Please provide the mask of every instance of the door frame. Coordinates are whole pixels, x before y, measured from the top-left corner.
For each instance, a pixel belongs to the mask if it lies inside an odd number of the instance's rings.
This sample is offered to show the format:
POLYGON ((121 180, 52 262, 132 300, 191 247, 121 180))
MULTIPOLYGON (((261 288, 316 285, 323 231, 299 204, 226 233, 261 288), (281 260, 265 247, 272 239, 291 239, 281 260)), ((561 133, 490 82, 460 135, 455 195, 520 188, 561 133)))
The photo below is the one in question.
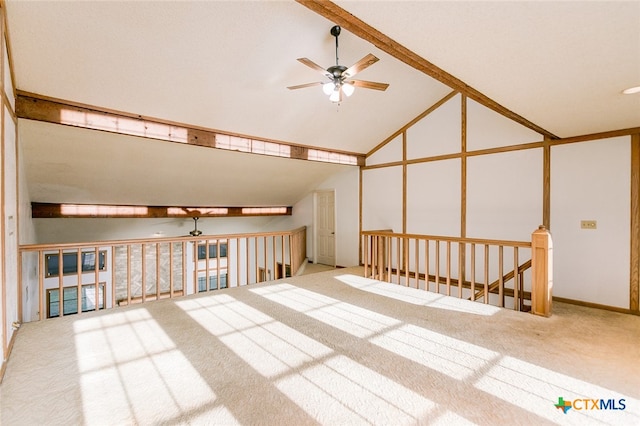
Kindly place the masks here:
POLYGON ((336 193, 335 189, 325 189, 321 190, 317 190, 313 192, 313 260, 314 265, 318 263, 318 243, 317 245, 319 229, 318 228, 318 209, 319 205, 318 200, 318 195, 321 193, 331 193, 333 197, 333 201, 334 207, 333 211, 334 219, 334 261, 332 266, 336 267, 337 261, 337 242, 338 238, 337 227, 337 212, 336 193))

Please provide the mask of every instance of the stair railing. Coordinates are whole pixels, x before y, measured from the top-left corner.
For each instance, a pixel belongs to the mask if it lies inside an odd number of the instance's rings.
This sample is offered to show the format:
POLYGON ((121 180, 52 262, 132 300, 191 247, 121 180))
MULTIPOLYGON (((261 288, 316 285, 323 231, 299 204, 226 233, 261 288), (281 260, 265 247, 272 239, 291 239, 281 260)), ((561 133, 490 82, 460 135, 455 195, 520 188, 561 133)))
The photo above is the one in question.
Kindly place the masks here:
POLYGON ((552 278, 551 274, 552 250, 551 235, 542 226, 532 234, 532 241, 513 241, 395 233, 389 230, 363 231, 364 267, 366 277, 467 299, 521 311, 531 310, 535 314, 549 316, 551 311, 551 298, 552 278), (524 301, 532 301, 529 306, 524 301))

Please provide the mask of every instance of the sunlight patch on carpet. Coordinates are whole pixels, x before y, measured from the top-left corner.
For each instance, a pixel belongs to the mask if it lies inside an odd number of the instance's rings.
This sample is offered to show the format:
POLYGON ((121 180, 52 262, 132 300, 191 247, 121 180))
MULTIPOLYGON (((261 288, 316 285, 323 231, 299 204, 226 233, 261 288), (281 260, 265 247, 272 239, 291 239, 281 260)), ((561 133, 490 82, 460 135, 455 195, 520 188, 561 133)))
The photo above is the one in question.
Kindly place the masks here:
POLYGON ((388 378, 344 356, 339 355, 305 369, 298 374, 294 374, 277 381, 276 386, 313 418, 323 424, 392 424, 396 425, 416 423, 436 407, 435 403, 388 378))
POLYGON ((369 340, 374 344, 391 352, 458 380, 463 380, 473 375, 479 369, 485 366, 498 357, 499 353, 489 350, 485 348, 410 324, 405 324, 398 328, 387 332, 369 340))
POLYGON ((375 294, 416 305, 459 312, 488 316, 493 315, 501 310, 500 308, 490 305, 450 296, 396 284, 384 282, 350 274, 335 276, 334 278, 352 287, 375 294))
POLYGON ((523 361, 506 355, 475 383, 475 387, 512 404, 552 421, 575 425, 599 424, 622 425, 640 424, 640 401, 636 399, 588 382, 523 361), (592 403, 582 402, 565 413, 555 406, 561 396, 564 401, 585 400, 614 400, 618 410, 604 409, 590 409, 592 403), (620 411, 620 399, 624 399, 625 409, 620 411))
POLYGON ((216 395, 145 308, 80 320, 74 322, 75 340, 79 369, 84 420, 86 424, 113 424, 134 422, 142 424, 151 422, 156 418, 176 417, 215 401, 216 395))
POLYGON ((250 291, 296 311, 357 337, 364 338, 371 336, 391 327, 401 324, 399 320, 345 302, 285 283, 252 289, 250 291))
POLYGON ((332 353, 331 349, 290 327, 277 321, 252 307, 225 294, 175 303, 199 324, 213 335, 217 337, 239 357, 266 378, 284 374, 295 368, 332 353))

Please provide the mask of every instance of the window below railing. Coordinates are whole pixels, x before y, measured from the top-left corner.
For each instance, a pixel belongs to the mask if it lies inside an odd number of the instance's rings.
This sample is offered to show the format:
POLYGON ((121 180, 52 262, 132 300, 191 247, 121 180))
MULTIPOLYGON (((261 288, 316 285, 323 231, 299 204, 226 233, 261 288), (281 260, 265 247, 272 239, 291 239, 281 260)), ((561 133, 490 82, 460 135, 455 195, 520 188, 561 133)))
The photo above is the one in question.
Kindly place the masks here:
MULTIPOLYGON (((98 297, 96 297, 96 284, 86 284, 81 286, 81 312, 96 311, 96 302, 99 309, 104 309, 105 283, 100 283, 98 287, 98 297)), ((78 287, 73 287, 63 287, 62 296, 63 315, 78 314, 78 287)), ((47 318, 51 318, 60 316, 60 288, 54 289, 47 289, 47 293, 46 297, 47 303, 47 318)))

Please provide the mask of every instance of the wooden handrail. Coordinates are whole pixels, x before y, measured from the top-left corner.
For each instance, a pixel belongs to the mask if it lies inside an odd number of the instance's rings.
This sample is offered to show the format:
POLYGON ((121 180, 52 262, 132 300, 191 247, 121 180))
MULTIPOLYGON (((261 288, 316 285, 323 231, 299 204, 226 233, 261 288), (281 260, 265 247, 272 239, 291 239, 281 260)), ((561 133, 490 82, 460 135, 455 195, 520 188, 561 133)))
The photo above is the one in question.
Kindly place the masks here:
POLYGON ((242 238, 248 238, 269 236, 276 235, 293 235, 307 229, 303 226, 294 230, 252 233, 230 234, 202 235, 195 237, 191 236, 173 237, 168 237, 144 239, 108 240, 101 241, 74 243, 50 243, 19 245, 19 251, 53 250, 69 248, 73 249, 78 248, 101 247, 105 247, 117 245, 140 244, 151 244, 167 242, 180 242, 184 241, 188 242, 208 240, 242 238))
POLYGON ((451 242, 466 244, 472 244, 470 243, 478 244, 499 245, 513 247, 520 247, 531 248, 531 242, 521 241, 486 239, 456 237, 415 234, 396 233, 388 231, 362 231, 362 236, 381 236, 425 240, 451 242))

